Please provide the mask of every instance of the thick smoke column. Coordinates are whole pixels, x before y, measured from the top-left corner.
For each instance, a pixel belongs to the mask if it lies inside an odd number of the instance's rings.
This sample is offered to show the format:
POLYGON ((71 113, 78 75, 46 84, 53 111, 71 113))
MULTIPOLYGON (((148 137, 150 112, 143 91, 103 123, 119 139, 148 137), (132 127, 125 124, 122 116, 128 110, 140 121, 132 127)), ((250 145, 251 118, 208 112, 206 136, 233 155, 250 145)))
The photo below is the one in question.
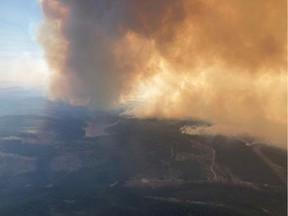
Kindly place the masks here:
POLYGON ((184 118, 188 117, 199 118, 215 123, 246 131, 281 144, 286 144, 286 83, 286 0, 255 0, 251 1, 235 0, 156 0, 41 0, 45 19, 40 28, 39 41, 44 47, 48 63, 54 72, 51 78, 51 95, 55 98, 63 98, 75 104, 88 104, 100 109, 107 109, 132 98, 141 102, 128 112, 141 117, 152 116, 167 118, 184 118))

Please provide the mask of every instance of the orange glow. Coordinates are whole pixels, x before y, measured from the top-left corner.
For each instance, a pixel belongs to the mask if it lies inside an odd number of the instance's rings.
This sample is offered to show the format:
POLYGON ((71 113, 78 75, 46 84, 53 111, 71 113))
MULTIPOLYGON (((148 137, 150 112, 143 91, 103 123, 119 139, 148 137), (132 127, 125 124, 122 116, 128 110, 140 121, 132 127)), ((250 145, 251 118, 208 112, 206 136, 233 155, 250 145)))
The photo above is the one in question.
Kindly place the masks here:
POLYGON ((98 109, 106 109, 133 98, 141 102, 127 112, 138 117, 181 118, 197 118, 221 125, 228 125, 232 128, 242 128, 254 135, 286 147, 287 112, 286 107, 286 88, 287 84, 286 75, 286 2, 282 0, 256 0, 252 2, 237 0, 228 1, 224 0, 181 0, 177 1, 163 0, 130 1, 123 0, 121 4, 98 0, 74 1, 55 1, 43 0, 42 5, 46 18, 41 30, 40 41, 44 46, 49 65, 55 72, 51 79, 51 96, 58 98, 65 98, 73 103, 87 104, 98 109))

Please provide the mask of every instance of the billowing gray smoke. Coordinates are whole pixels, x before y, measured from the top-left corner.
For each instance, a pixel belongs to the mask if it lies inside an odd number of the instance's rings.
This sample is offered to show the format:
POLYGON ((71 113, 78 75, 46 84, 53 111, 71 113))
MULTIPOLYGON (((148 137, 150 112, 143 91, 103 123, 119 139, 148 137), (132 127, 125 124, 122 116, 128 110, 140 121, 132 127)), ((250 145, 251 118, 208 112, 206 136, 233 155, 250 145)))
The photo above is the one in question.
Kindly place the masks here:
POLYGON ((141 101, 141 105, 136 105, 128 112, 141 117, 152 116, 167 118, 182 118, 191 117, 204 119, 217 124, 225 125, 237 130, 246 131, 286 146, 286 83, 286 0, 256 0, 252 1, 234 0, 229 1, 225 0, 105 0, 41 0, 45 19, 40 28, 39 41, 44 47, 47 60, 52 71, 50 90, 53 98, 64 98, 72 103, 89 105, 99 109, 107 109, 132 98, 141 101))

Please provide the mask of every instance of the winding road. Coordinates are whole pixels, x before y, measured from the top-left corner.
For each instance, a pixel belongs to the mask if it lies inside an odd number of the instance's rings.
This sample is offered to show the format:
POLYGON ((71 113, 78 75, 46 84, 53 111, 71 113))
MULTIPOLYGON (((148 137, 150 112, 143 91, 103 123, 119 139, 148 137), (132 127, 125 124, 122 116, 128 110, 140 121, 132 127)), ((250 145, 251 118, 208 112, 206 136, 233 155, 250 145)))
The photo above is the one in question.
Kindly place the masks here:
POLYGON ((209 167, 214 176, 212 180, 216 180, 217 179, 217 175, 215 171, 214 170, 215 161, 216 151, 215 150, 211 148, 212 154, 212 159, 210 167, 209 167))
POLYGON ((285 170, 280 166, 271 161, 263 152, 262 153, 261 147, 262 146, 257 145, 253 146, 253 150, 264 163, 269 167, 284 184, 286 184, 285 170))
MULTIPOLYGON (((208 147, 206 147, 210 149, 212 153, 211 164, 209 168, 213 175, 213 176, 212 180, 216 180, 217 179, 217 175, 214 169, 215 164, 216 152, 213 148, 208 147)), ((194 142, 188 139, 190 143, 192 143, 194 142)))
POLYGON ((280 166, 276 164, 272 161, 262 152, 261 147, 259 144, 254 143, 250 143, 242 139, 240 140, 248 146, 251 146, 252 149, 257 156, 271 169, 284 184, 286 184, 286 177, 285 170, 280 166))

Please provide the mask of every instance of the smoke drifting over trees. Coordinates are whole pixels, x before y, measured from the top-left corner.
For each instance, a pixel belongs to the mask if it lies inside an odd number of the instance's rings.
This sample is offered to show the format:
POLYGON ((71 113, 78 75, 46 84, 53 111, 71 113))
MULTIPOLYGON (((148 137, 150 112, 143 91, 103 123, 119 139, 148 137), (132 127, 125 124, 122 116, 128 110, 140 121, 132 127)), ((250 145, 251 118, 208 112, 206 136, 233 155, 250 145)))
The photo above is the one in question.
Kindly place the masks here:
POLYGON ((286 122, 287 118, 286 103, 286 68, 286 0, 256 0, 252 1, 234 0, 229 1, 221 0, 206 1, 202 0, 57 0, 42 0, 41 2, 45 19, 39 29, 39 42, 43 45, 47 60, 53 73, 51 78, 50 89, 51 96, 55 98, 64 98, 72 103, 89 105, 101 109, 108 109, 131 99, 142 102, 127 112, 140 117, 153 116, 164 118, 198 118, 246 131, 279 144, 286 145, 286 122))

